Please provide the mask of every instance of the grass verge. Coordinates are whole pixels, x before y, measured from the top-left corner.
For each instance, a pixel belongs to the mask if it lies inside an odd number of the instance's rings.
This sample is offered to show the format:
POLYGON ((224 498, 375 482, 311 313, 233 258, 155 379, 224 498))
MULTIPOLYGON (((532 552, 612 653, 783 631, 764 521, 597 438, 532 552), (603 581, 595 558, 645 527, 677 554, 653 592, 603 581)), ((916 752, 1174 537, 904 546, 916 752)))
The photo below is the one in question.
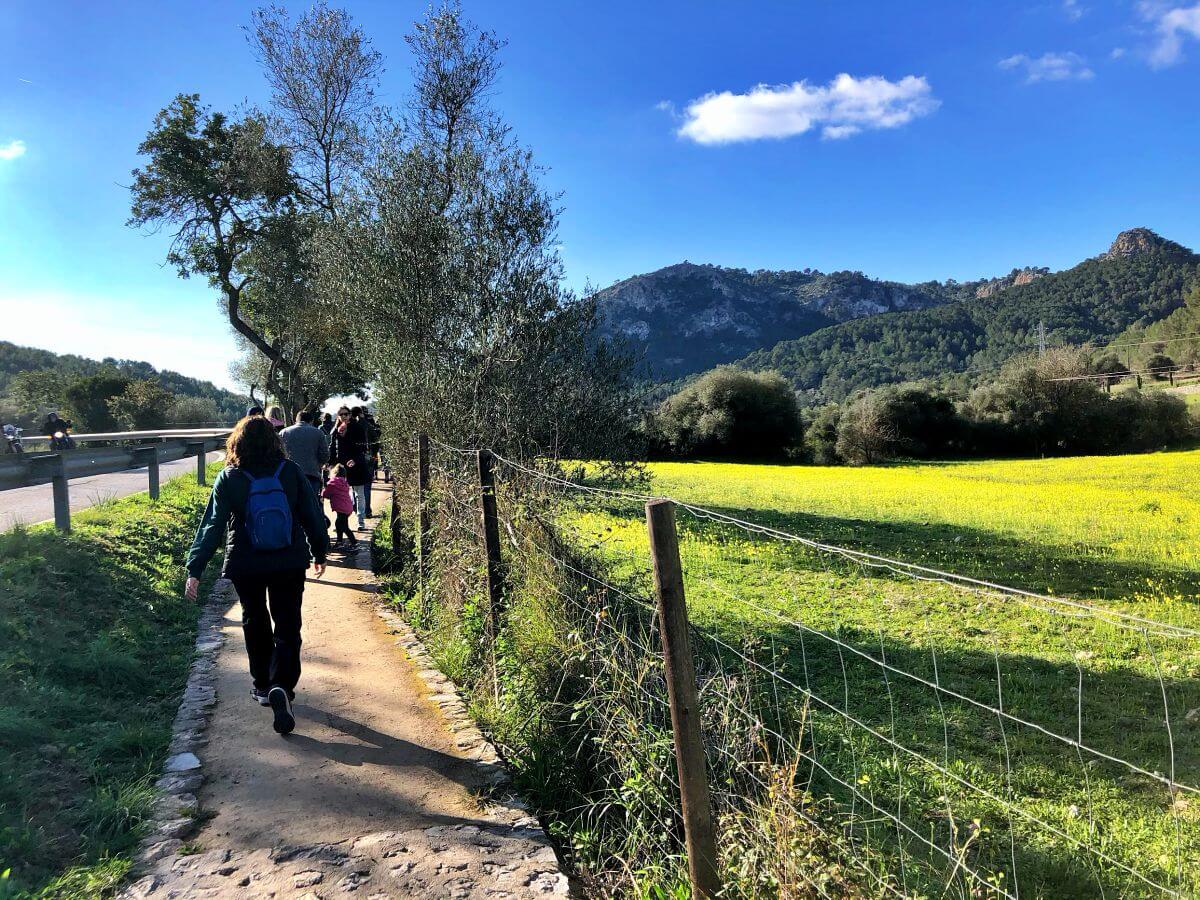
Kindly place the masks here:
POLYGON ((209 491, 187 476, 165 483, 158 502, 141 493, 75 514, 69 536, 43 524, 0 534, 0 873, 0 897, 76 898, 110 894, 126 873, 153 801, 153 785, 169 744, 171 725, 192 659, 198 607, 182 597, 182 564, 209 491))

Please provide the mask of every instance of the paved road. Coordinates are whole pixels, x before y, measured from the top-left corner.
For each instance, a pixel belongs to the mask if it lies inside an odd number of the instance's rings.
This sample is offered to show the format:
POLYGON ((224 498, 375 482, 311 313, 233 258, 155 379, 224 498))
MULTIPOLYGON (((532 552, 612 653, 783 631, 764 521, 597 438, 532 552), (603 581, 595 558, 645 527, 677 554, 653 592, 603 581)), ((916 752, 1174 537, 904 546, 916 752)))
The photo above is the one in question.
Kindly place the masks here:
MULTIPOLYGON (((73 478, 69 482, 70 507, 73 512, 88 508, 99 501, 122 497, 147 490, 147 474, 144 467, 116 473, 73 478)), ((8 530, 18 524, 32 524, 54 519, 52 489, 50 484, 0 491, 0 532, 8 530)), ((164 483, 171 478, 185 474, 194 474, 196 463, 194 455, 176 461, 160 464, 160 482, 164 483)), ((212 452, 207 457, 209 462, 219 459, 221 452, 212 452)))

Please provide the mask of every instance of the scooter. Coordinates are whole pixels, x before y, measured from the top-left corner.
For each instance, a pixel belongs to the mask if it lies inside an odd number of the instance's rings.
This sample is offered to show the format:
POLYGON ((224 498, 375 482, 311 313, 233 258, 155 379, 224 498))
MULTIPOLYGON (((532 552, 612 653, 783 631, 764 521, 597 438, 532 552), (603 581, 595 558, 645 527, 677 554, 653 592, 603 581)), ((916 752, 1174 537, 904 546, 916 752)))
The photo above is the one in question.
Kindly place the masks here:
POLYGON ((23 454, 22 430, 11 424, 5 424, 3 427, 3 432, 5 439, 5 452, 9 454, 23 454))

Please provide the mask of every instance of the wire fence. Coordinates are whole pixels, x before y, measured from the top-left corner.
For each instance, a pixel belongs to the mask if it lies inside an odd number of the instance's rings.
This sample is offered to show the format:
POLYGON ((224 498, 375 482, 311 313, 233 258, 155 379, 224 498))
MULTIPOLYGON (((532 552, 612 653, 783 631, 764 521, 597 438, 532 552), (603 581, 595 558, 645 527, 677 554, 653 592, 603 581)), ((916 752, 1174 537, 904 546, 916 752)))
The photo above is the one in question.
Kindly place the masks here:
MULTIPOLYGON (((1195 896, 1200 890, 1200 627, 1196 616, 1150 617, 1131 604, 1103 604, 1041 593, 843 546, 675 499, 680 559, 690 609, 708 775, 727 894, 750 896, 849 895, 1045 897, 1195 896)), ((683 867, 686 855, 657 608, 643 515, 654 496, 495 455, 497 492, 510 587, 555 603, 572 654, 606 699, 588 727, 619 765, 612 798, 625 820, 643 823, 623 865, 642 872, 683 867)), ((445 595, 486 597, 477 451, 432 442, 431 551, 453 555, 455 566, 433 566, 434 580, 453 571, 457 585, 421 585, 423 604, 445 595)), ((521 640, 476 629, 476 650, 496 655, 487 642, 521 640)))

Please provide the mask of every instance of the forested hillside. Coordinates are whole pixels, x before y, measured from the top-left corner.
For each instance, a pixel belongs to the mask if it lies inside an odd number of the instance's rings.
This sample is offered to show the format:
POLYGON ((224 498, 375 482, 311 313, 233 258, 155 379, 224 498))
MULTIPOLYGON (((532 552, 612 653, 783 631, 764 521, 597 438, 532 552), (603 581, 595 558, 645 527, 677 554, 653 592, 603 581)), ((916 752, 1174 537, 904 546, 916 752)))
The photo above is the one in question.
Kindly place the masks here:
POLYGON ((685 376, 740 357, 783 340, 797 338, 838 323, 891 311, 922 309, 970 297, 989 282, 929 282, 911 285, 872 279, 860 272, 778 271, 754 271, 685 262, 619 282, 596 294, 605 333, 627 340, 644 359, 646 372, 657 381, 685 376))
POLYGON ((1183 307, 1185 295, 1200 274, 1200 256, 1143 228, 1121 233, 1108 252, 1064 271, 1047 275, 984 296, 920 310, 875 315, 839 324, 750 354, 736 364, 747 369, 780 371, 810 404, 841 399, 858 389, 889 383, 939 377, 963 371, 993 371, 1008 358, 1037 348, 1039 322, 1044 325, 1049 346, 1111 340, 1132 327, 1149 325, 1183 307))
MULTIPOLYGON (((57 354, 47 350, 18 345, 0 340, 0 418, 28 423, 38 410, 31 408, 52 399, 57 407, 62 401, 60 396, 72 382, 108 375, 125 384, 156 383, 172 403, 189 400, 201 402, 190 404, 190 417, 217 418, 224 422, 232 422, 244 412, 248 402, 246 397, 218 387, 210 382, 192 378, 170 370, 158 370, 147 362, 108 358, 99 361, 72 354, 57 354)), ((209 424, 205 421, 181 424, 209 424)))
POLYGON ((1117 353, 1120 360, 1128 366, 1142 367, 1147 359, 1157 355, 1164 355, 1177 364, 1194 364, 1200 360, 1200 283, 1185 297, 1185 304, 1162 319, 1146 324, 1136 324, 1128 329, 1112 343, 1111 347, 1117 353))

